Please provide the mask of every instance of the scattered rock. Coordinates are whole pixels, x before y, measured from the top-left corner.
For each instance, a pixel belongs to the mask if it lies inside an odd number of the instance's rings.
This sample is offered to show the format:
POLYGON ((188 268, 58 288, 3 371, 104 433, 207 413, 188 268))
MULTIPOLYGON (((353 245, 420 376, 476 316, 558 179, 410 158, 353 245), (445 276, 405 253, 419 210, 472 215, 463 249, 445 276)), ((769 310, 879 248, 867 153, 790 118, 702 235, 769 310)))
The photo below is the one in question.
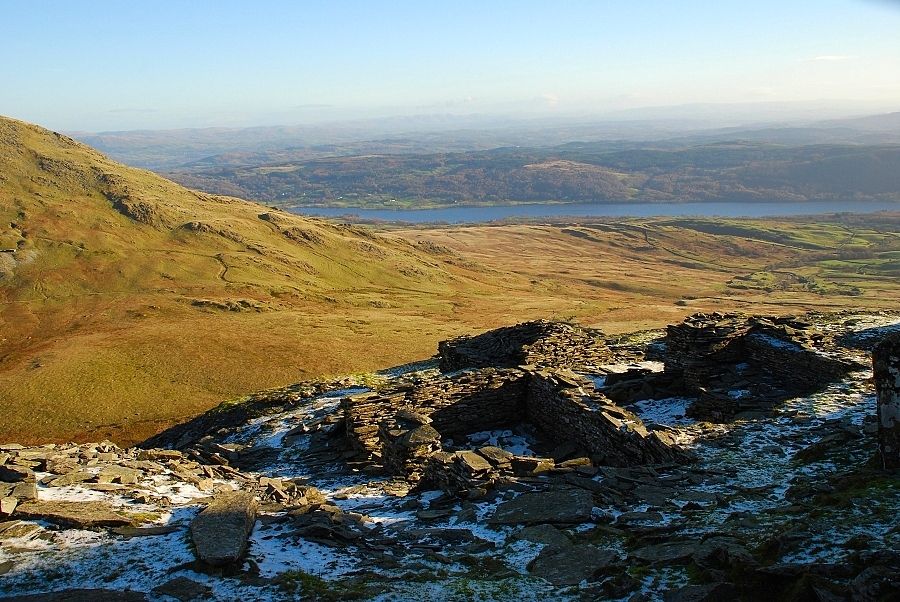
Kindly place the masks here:
POLYGON ((94 479, 96 475, 91 472, 81 470, 59 476, 52 479, 47 482, 47 485, 53 487, 59 487, 68 486, 88 481, 94 479))

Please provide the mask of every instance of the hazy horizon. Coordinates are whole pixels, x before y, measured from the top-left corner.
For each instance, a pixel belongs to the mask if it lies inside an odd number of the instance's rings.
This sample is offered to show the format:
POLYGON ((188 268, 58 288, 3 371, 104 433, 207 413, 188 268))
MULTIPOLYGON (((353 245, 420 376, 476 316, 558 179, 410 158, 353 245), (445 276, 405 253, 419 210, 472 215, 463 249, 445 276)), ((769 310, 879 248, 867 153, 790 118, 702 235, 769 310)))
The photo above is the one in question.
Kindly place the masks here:
POLYGON ((900 106, 900 3, 868 0, 799 1, 788 5, 770 0, 753 4, 645 1, 638 6, 580 2, 562 6, 534 1, 479 4, 472 2, 425 6, 411 2, 389 3, 297 4, 281 0, 249 4, 229 1, 208 5, 175 3, 127 4, 101 0, 89 4, 8 2, 4 6, 9 29, 0 41, 5 56, 16 58, 5 67, 0 113, 66 131, 97 131, 304 124, 417 115, 475 115, 500 118, 616 118, 622 111, 703 104, 759 105, 762 118, 771 104, 785 103, 810 112, 810 118, 883 111, 900 106))

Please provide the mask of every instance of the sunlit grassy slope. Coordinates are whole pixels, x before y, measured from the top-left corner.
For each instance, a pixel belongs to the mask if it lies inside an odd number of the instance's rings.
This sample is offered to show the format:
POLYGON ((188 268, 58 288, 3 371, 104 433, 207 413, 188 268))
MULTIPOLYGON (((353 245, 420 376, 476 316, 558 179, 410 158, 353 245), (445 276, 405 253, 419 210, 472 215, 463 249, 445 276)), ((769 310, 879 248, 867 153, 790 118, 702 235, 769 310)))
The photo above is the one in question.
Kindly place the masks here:
POLYGON ((22 122, 0 118, 0 440, 38 441, 108 437, 129 444, 232 397, 316 376, 373 370, 429 356, 440 338, 538 317, 573 318, 614 331, 662 325, 699 309, 782 311, 815 307, 896 307, 898 295, 898 216, 787 221, 644 220, 572 225, 454 227, 377 232, 297 217, 241 200, 192 192, 149 172, 127 168, 70 139, 22 122))
POLYGON ((420 316, 439 315, 448 290, 467 291, 477 274, 423 253, 404 241, 387 241, 364 230, 296 217, 240 200, 194 193, 148 172, 124 167, 67 138, 21 122, 0 120, 0 351, 0 432, 7 437, 71 436, 100 429, 144 431, 174 417, 190 415, 225 397, 326 372, 370 369, 431 352, 431 346, 403 330, 413 325, 423 335, 442 328, 420 316))

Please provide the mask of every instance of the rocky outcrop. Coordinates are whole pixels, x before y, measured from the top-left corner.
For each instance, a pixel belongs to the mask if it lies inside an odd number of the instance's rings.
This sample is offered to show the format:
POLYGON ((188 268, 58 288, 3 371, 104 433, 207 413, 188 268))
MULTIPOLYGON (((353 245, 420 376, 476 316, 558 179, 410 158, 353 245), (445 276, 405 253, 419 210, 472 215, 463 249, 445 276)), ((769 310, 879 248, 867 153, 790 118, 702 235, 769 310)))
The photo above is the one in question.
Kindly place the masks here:
MULTIPOLYGON (((878 426, 871 418, 873 384, 863 372, 851 374, 825 393, 786 400, 783 412, 732 425, 684 421, 685 399, 663 400, 657 410, 649 399, 687 391, 678 374, 655 372, 660 366, 644 362, 621 371, 622 364, 645 359, 647 350, 666 359, 654 332, 611 344, 619 362, 588 378, 560 368, 481 368, 440 375, 427 363, 375 384, 381 389, 354 396, 344 380, 322 395, 318 387, 268 392, 239 413, 221 409, 176 437, 184 449, 121 449, 111 444, 0 445, 0 490, 36 491, 38 499, 0 498, 0 576, 0 597, 35 593, 31 600, 178 599, 414 599, 425 590, 440 597, 464 584, 483 597, 688 600, 748 599, 884 600, 897 598, 896 477, 871 463, 878 426), (376 426, 373 431, 347 429, 348 397, 360 401, 355 426, 376 426), (683 457, 668 435, 697 452, 691 463, 666 460, 683 457), (622 355, 623 346, 635 343, 639 354, 622 355), (134 523, 111 527, 102 517, 134 523), (202 522, 207 543, 196 541, 202 522), (193 561, 205 549, 207 561, 193 561)), ((847 334, 850 317, 811 326, 760 320, 733 341, 745 356, 701 384, 709 396, 745 389, 750 400, 722 400, 732 408, 764 408, 765 387, 779 384, 765 362, 785 362, 782 374, 808 369, 807 354, 844 360, 828 333, 847 334), (754 341, 775 348, 767 337, 790 343, 786 350, 753 350, 754 341)), ((859 322, 854 328, 887 323, 887 319, 859 322)))
POLYGON ((462 337, 441 342, 438 349, 441 370, 447 372, 468 368, 496 367, 505 368, 528 365, 544 368, 567 368, 578 371, 591 372, 601 365, 610 362, 613 354, 605 342, 605 338, 601 330, 584 328, 573 324, 540 320, 497 329, 479 335, 462 337))
POLYGON ((879 454, 883 468, 890 470, 900 470, 900 332, 885 338, 873 351, 874 376, 877 395, 878 443, 879 454))
POLYGON ((198 560, 211 566, 222 566, 233 565, 242 559, 246 551, 248 538, 255 524, 258 503, 251 493, 236 491, 218 495, 201 513, 194 518, 190 525, 191 536, 198 560))

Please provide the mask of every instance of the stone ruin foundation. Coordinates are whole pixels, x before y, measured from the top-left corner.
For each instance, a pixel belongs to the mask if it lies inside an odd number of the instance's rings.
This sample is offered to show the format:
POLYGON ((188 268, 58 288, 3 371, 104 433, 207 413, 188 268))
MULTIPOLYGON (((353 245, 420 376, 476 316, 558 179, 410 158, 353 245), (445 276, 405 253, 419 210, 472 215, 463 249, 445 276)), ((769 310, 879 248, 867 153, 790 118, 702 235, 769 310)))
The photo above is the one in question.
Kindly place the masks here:
POLYGON ((445 451, 443 441, 464 441, 467 434, 529 423, 555 446, 566 442, 569 456, 579 456, 579 463, 618 466, 666 463, 687 460, 687 455, 671 441, 665 433, 649 431, 637 416, 611 402, 586 379, 566 370, 540 370, 524 367, 512 369, 485 368, 442 376, 420 385, 349 397, 343 401, 348 436, 354 447, 371 459, 378 460, 389 473, 405 476, 412 484, 429 483, 456 494, 486 489, 504 477, 533 475, 556 468, 556 459, 514 455, 495 446, 484 446, 471 450, 445 451))
POLYGON ((722 421, 767 411, 786 398, 809 393, 861 366, 829 348, 827 336, 795 318, 754 318, 718 313, 693 315, 680 324, 669 326, 657 352, 666 366, 661 373, 639 368, 613 374, 602 367, 615 362, 618 356, 600 331, 544 321, 531 322, 439 343, 441 375, 342 400, 348 442, 362 457, 414 485, 430 485, 458 495, 477 496, 505 479, 581 469, 587 473, 595 466, 637 466, 689 461, 691 455, 679 447, 663 429, 648 428, 640 418, 622 406, 638 400, 685 396, 695 398, 688 414, 701 420, 722 421), (472 433, 528 425, 551 453, 546 457, 516 455, 495 445, 457 445, 472 433), (607 374, 600 388, 588 375, 607 374))
POLYGON ((696 398, 687 410, 690 417, 711 422, 726 422, 742 416, 749 418, 770 412, 776 405, 790 398, 807 395, 855 370, 863 370, 865 366, 837 351, 829 337, 808 323, 792 317, 772 318, 713 313, 692 315, 681 323, 668 326, 660 357, 666 366, 662 373, 649 374, 645 371, 631 371, 607 379, 605 393, 617 403, 628 403, 640 399, 659 399, 676 396, 696 398))
POLYGON ((540 320, 497 329, 476 336, 460 337, 439 343, 440 368, 444 373, 469 368, 496 367, 514 368, 525 364, 542 368, 553 367, 565 367, 577 372, 590 373, 596 370, 598 366, 615 361, 613 351, 607 346, 603 332, 597 329, 584 328, 568 323, 540 320))

